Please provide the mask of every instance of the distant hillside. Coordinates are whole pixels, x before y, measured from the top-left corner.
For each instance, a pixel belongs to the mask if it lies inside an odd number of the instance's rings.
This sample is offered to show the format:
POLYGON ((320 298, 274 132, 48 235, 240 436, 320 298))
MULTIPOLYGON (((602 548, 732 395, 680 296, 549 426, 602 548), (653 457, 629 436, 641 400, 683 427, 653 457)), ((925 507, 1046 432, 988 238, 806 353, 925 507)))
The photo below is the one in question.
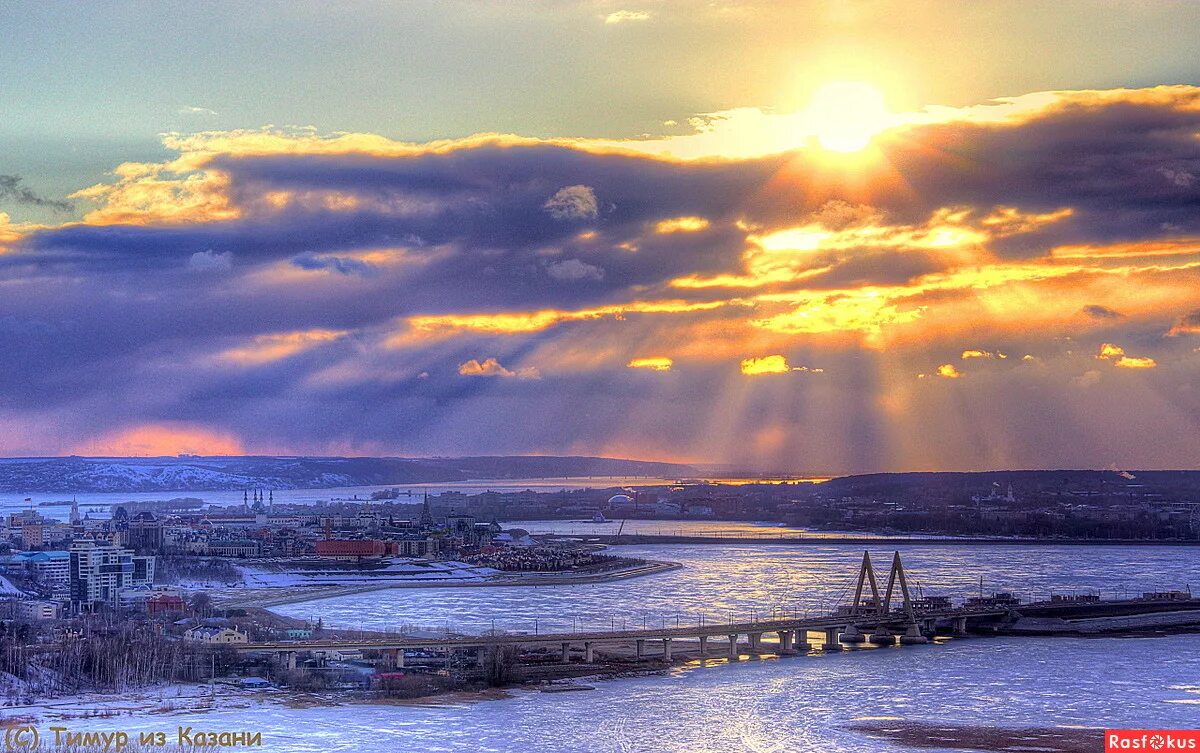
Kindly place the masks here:
POLYGON ((458 458, 294 457, 247 456, 243 457, 184 457, 146 458, 89 458, 81 457, 0 459, 0 493, 37 492, 48 493, 187 491, 236 490, 254 486, 278 489, 319 488, 547 477, 632 476, 678 478, 696 475, 696 468, 687 465, 594 457, 518 456, 491 456, 458 458))
POLYGON ((1010 484, 1019 492, 1090 491, 1100 493, 1137 488, 1146 493, 1173 495, 1200 491, 1200 470, 1163 470, 1120 472, 1109 470, 1011 470, 1013 471, 880 473, 846 476, 832 479, 819 487, 820 494, 840 494, 851 496, 882 496, 919 493, 943 495, 986 493, 997 488, 1004 489, 1010 484))

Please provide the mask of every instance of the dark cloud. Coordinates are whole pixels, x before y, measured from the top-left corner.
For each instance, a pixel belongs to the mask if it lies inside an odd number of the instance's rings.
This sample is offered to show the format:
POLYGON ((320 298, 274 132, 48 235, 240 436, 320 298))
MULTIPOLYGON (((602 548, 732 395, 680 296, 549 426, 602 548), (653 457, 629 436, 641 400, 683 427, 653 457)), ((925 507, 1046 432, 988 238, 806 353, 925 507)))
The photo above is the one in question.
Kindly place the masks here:
POLYGON ((1117 319, 1123 316, 1120 312, 1102 305, 1093 304, 1085 306, 1082 310, 1085 315, 1097 319, 1117 319))
POLYGON ((51 209, 63 212, 69 212, 74 210, 74 205, 68 201, 51 199, 38 194, 24 185, 21 177, 17 175, 0 175, 0 206, 7 203, 51 209))
POLYGON ((344 275, 357 275, 364 276, 374 274, 377 270, 372 264, 357 259, 334 256, 320 256, 310 253, 305 253, 292 258, 290 263, 297 268, 313 271, 318 270, 332 271, 344 275))

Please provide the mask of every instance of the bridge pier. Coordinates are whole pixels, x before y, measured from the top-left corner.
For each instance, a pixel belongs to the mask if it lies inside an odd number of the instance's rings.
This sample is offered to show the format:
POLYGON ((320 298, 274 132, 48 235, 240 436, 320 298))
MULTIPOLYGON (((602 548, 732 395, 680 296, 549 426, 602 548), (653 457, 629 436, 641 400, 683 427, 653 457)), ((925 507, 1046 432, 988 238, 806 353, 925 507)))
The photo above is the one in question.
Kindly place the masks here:
POLYGON ((762 632, 755 632, 753 633, 748 633, 749 651, 753 655, 761 653, 762 632))
POLYGON ((282 651, 278 653, 278 659, 285 670, 292 670, 296 669, 296 652, 292 651, 282 651))
POLYGON ((699 635, 699 652, 701 657, 707 656, 707 644, 708 636, 704 635, 699 635))
POLYGON ((731 634, 727 637, 729 638, 728 655, 729 659, 736 661, 739 657, 738 648, 738 634, 731 634))
POLYGON ((843 648, 839 639, 839 628, 833 627, 825 630, 825 640, 822 648, 826 651, 839 651, 843 648))
POLYGON ((590 664, 594 663, 594 652, 593 643, 589 641, 584 643, 584 659, 585 663, 590 664))
POLYGON ((967 636, 967 622, 966 617, 955 617, 952 622, 952 633, 956 636, 967 636))
POLYGON ((384 649, 381 653, 381 663, 383 667, 391 669, 394 668, 403 668, 405 665, 404 649, 384 649))
POLYGON ((663 637, 663 655, 664 661, 668 662, 668 663, 672 661, 672 639, 669 637, 663 637))
POLYGON ((840 639, 842 643, 851 644, 862 643, 866 642, 866 638, 856 625, 849 625, 842 633, 840 639))
POLYGON ((636 655, 636 659, 640 661, 644 658, 644 653, 645 639, 636 639, 635 644, 636 655))
POLYGON ((568 642, 563 642, 561 645, 561 662, 565 664, 570 662, 570 650, 571 644, 568 642))
POLYGON ((873 644, 883 646, 893 646, 896 642, 896 638, 888 629, 879 626, 867 639, 873 644))
POLYGON ((786 630, 781 630, 777 633, 778 635, 779 649, 781 653, 786 653, 792 651, 792 631, 786 630))
POLYGON ((919 645, 929 643, 929 639, 924 635, 920 628, 916 623, 912 623, 907 629, 905 633, 899 638, 901 645, 919 645))
POLYGON ((802 629, 797 631, 793 645, 793 649, 798 652, 808 652, 812 647, 808 639, 809 638, 807 630, 802 629))

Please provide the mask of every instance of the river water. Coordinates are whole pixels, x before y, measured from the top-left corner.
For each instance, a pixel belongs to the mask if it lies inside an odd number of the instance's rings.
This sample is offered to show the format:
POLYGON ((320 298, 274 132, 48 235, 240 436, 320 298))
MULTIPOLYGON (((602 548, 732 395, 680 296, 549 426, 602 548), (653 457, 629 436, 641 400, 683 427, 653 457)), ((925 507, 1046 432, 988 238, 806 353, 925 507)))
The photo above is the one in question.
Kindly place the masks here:
MULTIPOLYGON (((680 570, 629 580, 562 586, 405 589, 379 591, 276 607, 278 612, 299 618, 320 616, 326 624, 372 629, 439 628, 468 632, 496 629, 548 632, 629 627, 739 621, 776 614, 825 613, 846 599, 863 553, 860 546, 814 544, 803 546, 749 544, 612 546, 611 553, 681 563, 680 570)), ((942 544, 899 547, 911 585, 927 593, 964 597, 986 591, 1010 590, 1028 599, 1046 599, 1050 593, 1099 592, 1106 597, 1200 585, 1200 551, 1190 547, 1150 546, 1030 546, 995 544, 980 546, 942 544)), ((885 580, 892 551, 876 547, 872 552, 876 569, 885 580)))
MULTIPOLYGON (((928 646, 856 649, 838 654, 756 659, 680 668, 665 675, 598 682, 594 691, 550 694, 521 690, 506 700, 421 706, 366 705, 294 708, 270 699, 248 705, 243 693, 207 713, 168 713, 70 722, 71 729, 173 730, 177 723, 207 730, 261 731, 266 751, 371 753, 378 751, 437 753, 899 753, 907 748, 851 729, 856 721, 876 719, 1014 727, 1082 726, 1186 729, 1200 722, 1200 635, 1151 638, 986 638, 955 640, 928 646)), ((494 618, 508 629, 570 629, 572 625, 603 627, 618 620, 728 619, 728 612, 824 609, 853 575, 862 550, 843 546, 692 546, 619 547, 619 553, 682 562, 681 570, 633 580, 561 587, 396 589, 278 607, 292 616, 321 615, 327 624, 376 628, 440 624, 456 630, 486 629, 494 618)), ((978 591, 981 574, 986 590, 1009 588, 1031 597, 1055 591, 1158 589, 1200 582, 1200 566, 1195 549, 1178 547, 928 546, 903 547, 906 566, 927 591, 964 596, 978 591)), ((877 564, 886 567, 888 552, 876 551, 877 564)))

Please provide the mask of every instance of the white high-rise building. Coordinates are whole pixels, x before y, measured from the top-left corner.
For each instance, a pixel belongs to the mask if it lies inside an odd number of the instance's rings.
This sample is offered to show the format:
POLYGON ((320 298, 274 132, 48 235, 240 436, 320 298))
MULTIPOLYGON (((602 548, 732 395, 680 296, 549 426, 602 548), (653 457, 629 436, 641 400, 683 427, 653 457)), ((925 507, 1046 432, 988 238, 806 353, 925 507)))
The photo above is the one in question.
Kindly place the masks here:
POLYGON ((88 539, 72 542, 70 549, 70 587, 72 608, 77 611, 90 611, 100 604, 117 607, 119 603, 119 594, 122 588, 153 584, 155 558, 151 556, 138 556, 131 550, 115 546, 107 542, 88 539))

